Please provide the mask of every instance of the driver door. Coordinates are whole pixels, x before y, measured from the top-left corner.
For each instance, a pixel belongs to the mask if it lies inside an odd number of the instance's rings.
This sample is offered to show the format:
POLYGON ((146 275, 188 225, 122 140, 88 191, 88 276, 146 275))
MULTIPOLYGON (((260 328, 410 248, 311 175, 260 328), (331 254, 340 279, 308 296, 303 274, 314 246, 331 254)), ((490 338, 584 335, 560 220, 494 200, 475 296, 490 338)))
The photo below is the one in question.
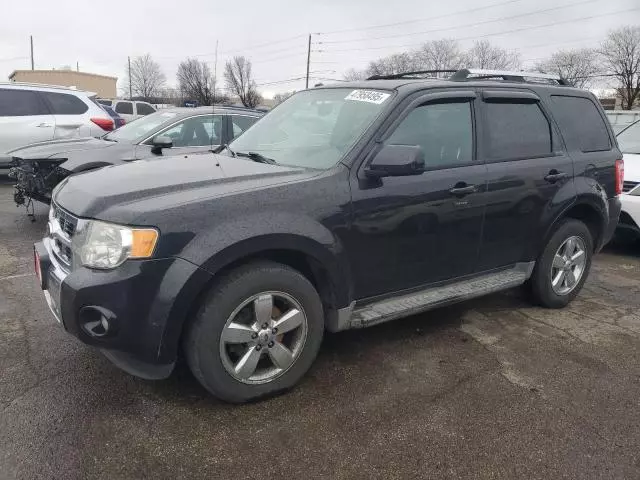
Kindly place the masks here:
POLYGON ((475 92, 452 91, 428 95, 413 101, 383 135, 378 144, 420 146, 424 152, 426 171, 420 175, 387 177, 372 182, 365 179, 364 170, 379 148, 374 148, 351 181, 353 214, 353 221, 349 248, 357 300, 449 280, 473 273, 476 265, 480 243, 485 200, 486 166, 476 158, 475 109, 475 92))

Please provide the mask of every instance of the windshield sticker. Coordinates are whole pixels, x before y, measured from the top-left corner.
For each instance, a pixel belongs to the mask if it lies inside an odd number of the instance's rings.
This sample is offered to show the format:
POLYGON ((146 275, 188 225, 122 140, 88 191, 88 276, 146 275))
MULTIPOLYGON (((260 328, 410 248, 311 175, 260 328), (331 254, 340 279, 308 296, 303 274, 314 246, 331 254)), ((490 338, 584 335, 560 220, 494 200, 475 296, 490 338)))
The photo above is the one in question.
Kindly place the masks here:
POLYGON ((346 100, 359 101, 377 104, 379 105, 383 103, 386 99, 390 97, 390 94, 377 91, 367 90, 354 90, 344 99, 346 100))

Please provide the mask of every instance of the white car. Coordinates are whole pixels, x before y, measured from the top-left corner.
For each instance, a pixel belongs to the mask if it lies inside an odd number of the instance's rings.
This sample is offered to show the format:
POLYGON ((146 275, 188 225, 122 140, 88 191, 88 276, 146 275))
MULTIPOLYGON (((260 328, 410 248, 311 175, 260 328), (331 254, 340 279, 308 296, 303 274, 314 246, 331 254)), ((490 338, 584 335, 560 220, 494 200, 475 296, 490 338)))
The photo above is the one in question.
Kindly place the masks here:
POLYGON ((149 103, 141 101, 118 100, 98 99, 98 103, 112 107, 115 112, 125 119, 126 123, 129 123, 139 118, 156 112, 156 109, 149 103))
POLYGON ((622 210, 619 221, 618 230, 622 233, 630 234, 637 239, 640 239, 640 119, 628 127, 618 134, 617 138, 620 148, 624 155, 624 182, 623 193, 621 196, 622 210))
POLYGON ((8 82, 10 83, 0 83, 0 169, 8 168, 11 158, 10 151, 33 143, 72 137, 99 137, 114 129, 114 121, 102 107, 96 103, 94 94, 65 87, 8 82))

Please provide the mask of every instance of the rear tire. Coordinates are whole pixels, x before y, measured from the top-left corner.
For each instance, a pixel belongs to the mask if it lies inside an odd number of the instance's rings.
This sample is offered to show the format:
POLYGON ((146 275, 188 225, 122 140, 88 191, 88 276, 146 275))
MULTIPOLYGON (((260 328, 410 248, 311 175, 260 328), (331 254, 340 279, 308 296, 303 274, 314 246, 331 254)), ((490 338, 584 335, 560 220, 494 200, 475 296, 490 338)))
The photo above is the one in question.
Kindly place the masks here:
POLYGON ((569 304, 580 292, 589 274, 594 249, 592 236, 588 228, 583 222, 573 219, 566 219, 558 227, 550 239, 536 263, 530 282, 532 297, 535 302, 547 308, 562 308, 569 304))
POLYGON ((260 261, 240 267, 223 276, 206 296, 203 303, 188 329, 183 343, 188 365, 196 378, 211 393, 222 400, 233 403, 241 403, 272 395, 292 388, 308 370, 317 356, 324 332, 324 318, 321 300, 313 285, 299 272, 285 265, 267 261, 260 261))

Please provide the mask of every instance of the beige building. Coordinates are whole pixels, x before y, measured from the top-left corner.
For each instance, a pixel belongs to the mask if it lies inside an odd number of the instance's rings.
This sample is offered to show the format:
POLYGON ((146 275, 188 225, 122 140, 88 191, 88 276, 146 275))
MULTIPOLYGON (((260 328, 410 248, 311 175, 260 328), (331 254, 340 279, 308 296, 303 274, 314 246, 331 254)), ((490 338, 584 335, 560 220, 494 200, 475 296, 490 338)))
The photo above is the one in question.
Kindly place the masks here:
POLYGON ((106 98, 115 98, 117 95, 116 82, 117 84, 117 77, 107 76, 69 70, 17 70, 9 75, 9 81, 19 82, 45 84, 71 87, 75 87, 80 90, 96 93, 99 97, 106 98))

